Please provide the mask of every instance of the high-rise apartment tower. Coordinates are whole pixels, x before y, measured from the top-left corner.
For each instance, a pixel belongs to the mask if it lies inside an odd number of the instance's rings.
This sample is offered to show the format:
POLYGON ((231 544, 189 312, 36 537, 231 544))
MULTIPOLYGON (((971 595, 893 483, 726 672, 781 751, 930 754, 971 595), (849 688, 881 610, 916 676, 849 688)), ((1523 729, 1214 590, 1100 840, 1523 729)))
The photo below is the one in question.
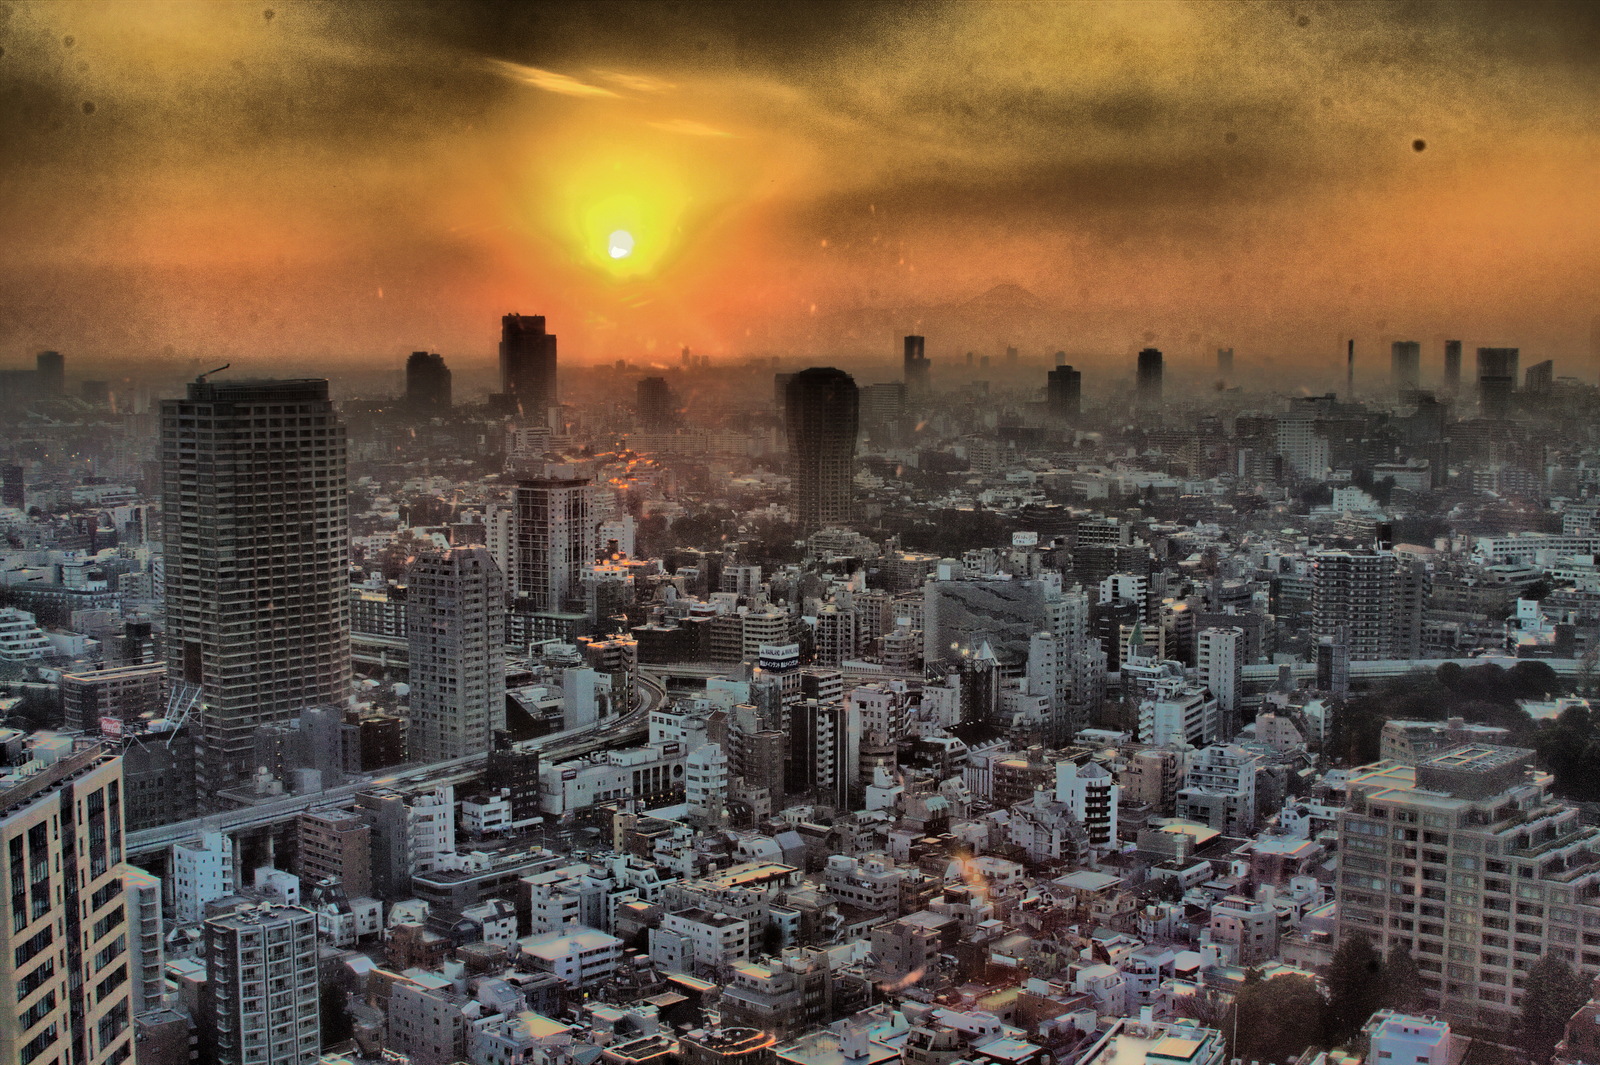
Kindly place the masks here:
POLYGON ((793 510, 796 521, 807 530, 850 524, 854 515, 855 454, 859 415, 858 389, 851 375, 835 368, 810 368, 794 375, 786 390, 786 423, 794 501, 793 510))

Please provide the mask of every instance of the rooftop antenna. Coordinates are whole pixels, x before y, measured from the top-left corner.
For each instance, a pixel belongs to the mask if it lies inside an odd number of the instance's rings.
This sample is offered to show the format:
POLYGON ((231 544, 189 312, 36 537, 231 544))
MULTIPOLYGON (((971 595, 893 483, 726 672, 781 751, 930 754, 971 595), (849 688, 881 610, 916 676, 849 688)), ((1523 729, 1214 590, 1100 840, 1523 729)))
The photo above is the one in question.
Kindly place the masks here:
POLYGON ((231 362, 198 375, 195 383, 205 383, 207 377, 211 375, 222 371, 231 367, 231 362))
POLYGON ((1354 361, 1354 342, 1353 338, 1347 341, 1347 402, 1353 402, 1354 398, 1353 385, 1354 361))

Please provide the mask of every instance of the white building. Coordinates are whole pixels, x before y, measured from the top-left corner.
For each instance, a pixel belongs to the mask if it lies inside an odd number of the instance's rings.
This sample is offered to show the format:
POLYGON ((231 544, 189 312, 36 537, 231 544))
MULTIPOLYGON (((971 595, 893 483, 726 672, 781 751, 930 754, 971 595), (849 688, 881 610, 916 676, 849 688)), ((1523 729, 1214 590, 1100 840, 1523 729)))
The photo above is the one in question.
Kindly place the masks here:
POLYGON ((1073 816, 1087 831, 1091 847, 1102 852, 1115 848, 1117 843, 1120 788, 1113 776, 1103 765, 1093 762, 1081 767, 1071 761, 1060 761, 1056 767, 1055 799, 1069 807, 1073 816))
POLYGON ((171 878, 175 918, 178 923, 197 923, 203 919, 205 903, 233 894, 236 890, 233 842, 226 834, 212 832, 203 834, 199 839, 173 845, 171 859, 171 878))
POLYGON ((1230 721, 1238 711, 1242 686, 1245 634, 1241 627, 1207 627, 1198 634, 1196 643, 1197 663, 1201 680, 1217 701, 1219 710, 1230 721))
POLYGON ((455 855, 456 849, 456 830, 454 788, 449 784, 430 792, 412 797, 409 803, 409 822, 413 873, 433 872, 447 856, 455 855))
POLYGON ((726 797, 729 778, 728 760, 720 744, 708 743, 691 750, 685 761, 685 798, 689 808, 689 816, 703 821, 718 817, 726 797))
POLYGON ((149 1010, 162 1008, 165 1003, 164 946, 164 927, 162 917, 162 889, 161 880, 138 868, 126 866, 122 877, 126 896, 131 947, 131 1014, 136 1016, 149 1010))
POLYGON ((555 932, 524 937, 519 940, 521 954, 536 970, 551 973, 573 988, 585 988, 597 986, 611 980, 622 952, 622 939, 594 929, 578 927, 555 932))
POLYGON ((1213 743, 1221 738, 1219 701, 1208 689, 1173 680, 1162 680, 1156 684, 1151 694, 1139 702, 1138 729, 1140 741, 1152 746, 1165 746, 1177 742, 1198 746, 1213 743))
POLYGON ((1398 1013, 1385 1009, 1374 1014, 1362 1030, 1370 1039, 1369 1060, 1387 1065, 1455 1065, 1464 1056, 1469 1040, 1453 1034, 1449 1023, 1435 1019, 1398 1013))
POLYGON ((207 970, 210 975, 206 1000, 216 1034, 216 1059, 219 1065, 310 1065, 318 1060, 321 1048, 317 958, 317 923, 312 913, 303 909, 248 903, 205 921, 207 970))
POLYGON ((1206 748, 1189 762, 1182 787, 1177 791, 1177 818, 1198 822, 1229 835, 1251 835, 1256 825, 1256 779, 1258 756, 1241 746, 1217 744, 1206 748))
POLYGON ((650 936, 650 955, 663 969, 713 977, 721 975, 727 968, 748 961, 750 950, 750 926, 748 922, 723 913, 714 913, 698 907, 663 915, 660 926, 652 930, 650 936))

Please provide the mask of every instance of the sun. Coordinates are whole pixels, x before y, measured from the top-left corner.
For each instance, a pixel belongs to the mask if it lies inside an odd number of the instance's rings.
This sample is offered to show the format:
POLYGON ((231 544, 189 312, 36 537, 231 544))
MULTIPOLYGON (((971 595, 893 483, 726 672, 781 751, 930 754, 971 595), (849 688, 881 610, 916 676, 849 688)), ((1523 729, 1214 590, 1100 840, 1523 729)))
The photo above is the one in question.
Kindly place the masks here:
POLYGON ((631 255, 634 249, 634 239, 631 233, 624 229, 619 229, 612 232, 609 237, 608 246, 609 254, 612 259, 624 259, 631 255))

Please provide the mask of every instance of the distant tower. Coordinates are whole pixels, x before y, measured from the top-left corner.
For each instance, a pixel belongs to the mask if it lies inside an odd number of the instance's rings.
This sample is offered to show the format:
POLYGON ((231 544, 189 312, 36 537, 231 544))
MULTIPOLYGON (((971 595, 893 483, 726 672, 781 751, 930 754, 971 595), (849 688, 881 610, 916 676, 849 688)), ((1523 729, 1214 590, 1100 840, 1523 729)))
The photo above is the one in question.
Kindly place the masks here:
POLYGON ((1461 340, 1446 340, 1444 350, 1443 386, 1445 391, 1451 394, 1459 392, 1461 376, 1462 344, 1461 340))
POLYGON ((852 376, 833 368, 810 368, 795 375, 788 385, 786 396, 786 422, 796 521, 808 531, 823 527, 849 525, 854 515, 855 453, 859 419, 859 393, 852 376))
POLYGON ((1225 383, 1231 383, 1234 370, 1234 348, 1218 348, 1217 353, 1217 371, 1219 379, 1225 383))
POLYGON ((919 396, 924 394, 928 391, 931 363, 925 356, 925 337, 918 335, 906 335, 904 339, 903 364, 903 378, 908 395, 919 396))
POLYGON ((1054 356, 1054 367, 1060 367, 1066 364, 1066 353, 1063 351, 1057 351, 1054 356))
POLYGON ((478 545, 421 553, 407 570, 407 622, 411 684, 408 741, 411 761, 429 763, 488 752, 492 733, 505 727, 504 626, 505 579, 487 548, 478 545))
POLYGON ((513 592, 531 599, 536 610, 546 612, 563 612, 572 601, 582 598, 581 574, 597 555, 597 526, 591 515, 592 484, 588 478, 543 478, 520 482, 515 493, 513 592))
POLYGON ((416 351, 409 356, 406 366, 406 383, 405 406, 413 413, 433 413, 448 412, 452 405, 451 384, 452 376, 442 356, 424 351, 416 351))
POLYGON ((1354 340, 1349 339, 1347 345, 1346 401, 1353 401, 1354 395, 1354 340))
POLYGON ((167 668, 176 699, 186 698, 197 721, 197 772, 202 804, 216 808, 215 793, 247 783, 254 769, 254 738, 258 726, 292 720, 309 706, 343 706, 350 696, 348 512, 345 431, 332 408, 326 380, 238 381, 212 382, 202 379, 188 385, 187 397, 161 403, 167 668), (280 426, 292 418, 295 435, 280 426))
POLYGON ((1008 345, 1005 353, 1007 367, 1013 367, 1017 364, 1019 357, 1019 350, 1016 346, 1008 345))
POLYGON ((674 404, 671 389, 663 377, 648 377, 640 380, 636 387, 636 404, 639 428, 647 432, 660 432, 670 429, 674 416, 674 404))
POLYGON ((546 332, 544 316, 503 315, 500 349, 501 388, 509 403, 523 418, 540 426, 548 425, 549 411, 557 400, 557 338, 546 332))
POLYGON ((1391 344, 1391 384, 1397 390, 1416 389, 1420 383, 1420 371, 1421 343, 1416 341, 1396 341, 1391 344))
POLYGON ((1479 347, 1477 351, 1477 387, 1481 417, 1493 419, 1504 419, 1509 413, 1511 395, 1515 390, 1519 367, 1520 351, 1516 348, 1493 348, 1479 347))
POLYGON ((36 355, 36 382, 38 394, 50 396, 59 396, 65 393, 64 374, 64 358, 58 351, 41 351, 36 355))
POLYGON ((1526 370, 1524 386, 1524 390, 1531 394, 1547 394, 1553 390, 1554 381, 1553 360, 1547 359, 1531 366, 1526 370))
POLYGON ((1051 417, 1058 420, 1069 420, 1077 417, 1081 411, 1081 373, 1070 366, 1063 365, 1051 370, 1047 376, 1047 405, 1051 417))
POLYGON ((1164 369, 1163 354, 1159 349, 1147 348, 1138 352, 1136 378, 1136 405, 1146 410, 1160 406, 1162 399, 1164 369))

